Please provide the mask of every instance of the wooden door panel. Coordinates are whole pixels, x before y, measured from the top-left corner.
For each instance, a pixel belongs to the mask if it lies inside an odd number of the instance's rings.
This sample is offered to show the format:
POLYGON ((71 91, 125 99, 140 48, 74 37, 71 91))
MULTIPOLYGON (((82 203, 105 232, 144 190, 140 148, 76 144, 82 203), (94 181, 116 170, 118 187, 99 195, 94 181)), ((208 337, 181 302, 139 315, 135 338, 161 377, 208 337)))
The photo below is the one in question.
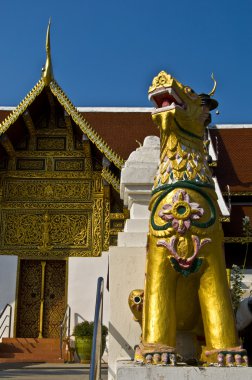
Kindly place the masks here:
POLYGON ((59 327, 62 320, 64 316, 65 306, 65 293, 66 271, 66 262, 59 260, 50 260, 52 261, 47 261, 45 275, 44 309, 43 330, 43 337, 48 338, 55 338, 59 337, 60 331, 59 327))
POLYGON ((19 337, 29 338, 31 337, 35 338, 38 337, 39 331, 39 317, 40 309, 41 287, 41 265, 40 261, 34 260, 21 260, 20 263, 19 286, 18 300, 17 319, 16 336, 19 337))

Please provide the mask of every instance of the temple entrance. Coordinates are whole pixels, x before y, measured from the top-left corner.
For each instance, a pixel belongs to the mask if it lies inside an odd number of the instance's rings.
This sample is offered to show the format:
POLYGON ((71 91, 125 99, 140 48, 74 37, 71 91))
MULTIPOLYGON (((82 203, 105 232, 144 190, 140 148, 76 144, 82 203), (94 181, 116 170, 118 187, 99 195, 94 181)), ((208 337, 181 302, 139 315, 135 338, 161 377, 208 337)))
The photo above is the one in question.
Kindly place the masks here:
POLYGON ((66 304, 66 260, 20 260, 20 264, 17 315, 16 322, 16 337, 29 338, 58 338, 60 334, 60 324, 63 318, 66 304))

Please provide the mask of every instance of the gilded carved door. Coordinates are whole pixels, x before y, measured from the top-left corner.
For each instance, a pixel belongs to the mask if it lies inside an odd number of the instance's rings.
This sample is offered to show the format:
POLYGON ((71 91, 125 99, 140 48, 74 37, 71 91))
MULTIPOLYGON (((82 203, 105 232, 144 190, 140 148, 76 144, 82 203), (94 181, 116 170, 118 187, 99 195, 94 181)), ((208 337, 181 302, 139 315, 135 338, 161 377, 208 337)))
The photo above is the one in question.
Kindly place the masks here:
POLYGON ((47 338, 55 338, 59 337, 59 327, 64 315, 65 306, 66 264, 66 260, 49 260, 45 261, 37 260, 20 260, 20 267, 17 316, 16 331, 16 337, 36 338, 40 337, 47 338))

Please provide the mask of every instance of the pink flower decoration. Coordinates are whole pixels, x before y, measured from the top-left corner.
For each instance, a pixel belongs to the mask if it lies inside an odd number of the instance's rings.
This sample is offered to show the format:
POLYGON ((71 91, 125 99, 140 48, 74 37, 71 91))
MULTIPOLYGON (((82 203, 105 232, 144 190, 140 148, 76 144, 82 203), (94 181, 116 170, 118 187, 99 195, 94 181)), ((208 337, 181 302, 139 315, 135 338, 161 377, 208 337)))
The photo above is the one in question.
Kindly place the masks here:
POLYGON ((190 202, 190 198, 188 194, 185 190, 178 190, 175 194, 172 199, 172 204, 165 204, 159 212, 158 216, 159 215, 163 220, 168 222, 171 221, 173 229, 177 231, 180 234, 184 234, 190 228, 192 220, 196 220, 200 218, 204 214, 204 210, 200 206, 199 204, 194 202, 190 202))

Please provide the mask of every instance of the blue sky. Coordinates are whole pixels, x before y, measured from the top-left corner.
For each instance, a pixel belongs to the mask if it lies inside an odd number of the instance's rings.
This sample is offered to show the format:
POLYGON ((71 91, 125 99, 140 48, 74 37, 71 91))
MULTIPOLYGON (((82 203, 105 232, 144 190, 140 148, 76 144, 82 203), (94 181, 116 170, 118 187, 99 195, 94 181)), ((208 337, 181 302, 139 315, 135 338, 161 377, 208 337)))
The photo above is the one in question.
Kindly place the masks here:
POLYGON ((220 103, 218 117, 213 112, 213 123, 252 123, 252 0, 235 1, 231 0, 182 0, 178 1, 162 0, 95 0, 39 0, 1 0, 1 19, 0 24, 1 46, 0 75, 0 106, 17 105, 40 78, 42 67, 45 61, 45 38, 48 19, 52 16, 51 44, 54 74, 55 78, 72 101, 77 106, 150 106, 147 96, 148 87, 156 74, 163 69, 170 73, 183 83, 191 86, 197 92, 208 92, 212 89, 211 72, 215 73, 218 85, 215 97, 220 103))

